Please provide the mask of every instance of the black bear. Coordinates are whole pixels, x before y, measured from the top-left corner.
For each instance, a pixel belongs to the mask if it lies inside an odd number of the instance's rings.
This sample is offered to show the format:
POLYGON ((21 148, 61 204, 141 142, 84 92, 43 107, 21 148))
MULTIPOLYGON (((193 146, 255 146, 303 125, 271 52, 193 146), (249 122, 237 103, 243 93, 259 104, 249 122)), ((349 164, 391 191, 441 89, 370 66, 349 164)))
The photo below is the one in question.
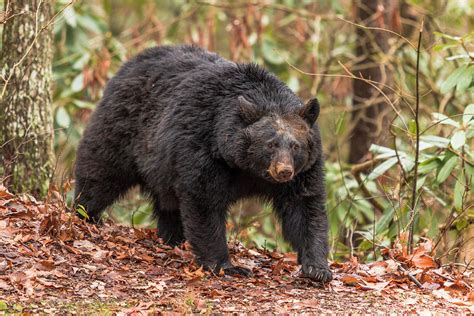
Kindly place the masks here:
POLYGON ((328 225, 326 212, 323 167, 323 155, 319 130, 315 122, 319 114, 319 103, 315 98, 305 104, 283 83, 272 74, 257 65, 233 63, 196 46, 183 45, 155 47, 144 51, 126 63, 108 83, 102 99, 92 116, 79 146, 76 165, 76 205, 84 206, 91 221, 98 221, 103 210, 136 184, 152 198, 158 223, 158 234, 168 245, 177 245, 188 240, 199 263, 206 268, 231 274, 250 275, 249 270, 231 264, 226 241, 226 219, 229 206, 243 197, 260 196, 273 202, 274 209, 282 224, 284 236, 296 251, 305 276, 325 283, 332 279, 327 260, 328 248, 327 237, 328 225))

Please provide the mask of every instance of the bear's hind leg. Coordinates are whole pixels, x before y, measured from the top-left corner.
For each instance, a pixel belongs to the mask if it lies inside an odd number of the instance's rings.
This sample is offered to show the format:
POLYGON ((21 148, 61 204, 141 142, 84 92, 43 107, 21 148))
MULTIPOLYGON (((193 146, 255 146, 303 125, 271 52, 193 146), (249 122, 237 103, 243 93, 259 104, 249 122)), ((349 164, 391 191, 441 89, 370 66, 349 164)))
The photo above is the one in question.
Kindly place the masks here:
POLYGON ((180 214, 179 210, 167 210, 159 212, 161 213, 158 216, 158 226, 157 224, 158 232, 158 237, 162 239, 164 243, 168 245, 173 247, 182 244, 185 240, 180 214))
POLYGON ((252 276, 250 269, 233 265, 230 260, 227 246, 226 235, 226 212, 224 207, 221 209, 212 209, 212 203, 204 201, 201 205, 197 200, 184 198, 185 203, 180 204, 183 215, 183 226, 185 230, 186 239, 190 242, 193 252, 196 256, 199 264, 216 273, 220 273, 221 269, 228 275, 252 276))
POLYGON ((164 243, 168 245, 173 247, 182 244, 185 240, 182 223, 181 216, 179 209, 161 209, 159 201, 156 197, 154 200, 154 215, 157 219, 158 237, 162 239, 164 243))

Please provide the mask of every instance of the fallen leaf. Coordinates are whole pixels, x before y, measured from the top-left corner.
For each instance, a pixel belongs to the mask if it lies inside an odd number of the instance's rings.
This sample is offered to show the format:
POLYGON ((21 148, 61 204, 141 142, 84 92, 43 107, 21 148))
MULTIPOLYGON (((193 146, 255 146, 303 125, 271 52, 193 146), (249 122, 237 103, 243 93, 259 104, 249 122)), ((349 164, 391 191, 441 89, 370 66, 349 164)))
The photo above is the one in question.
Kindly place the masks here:
POLYGON ((0 185, 0 199, 4 200, 9 199, 11 199, 15 197, 15 196, 8 191, 3 185, 0 185))
POLYGON ((40 260, 36 266, 39 270, 47 271, 51 271, 51 270, 55 269, 55 262, 52 260, 40 260))
POLYGON ((94 252, 92 256, 93 260, 97 262, 102 262, 108 257, 109 253, 109 251, 103 250, 98 250, 94 252))
POLYGON ((339 280, 341 281, 345 284, 351 286, 353 286, 358 285, 360 280, 357 278, 351 275, 345 275, 339 280))
POLYGON ((474 290, 471 290, 467 295, 467 300, 471 302, 474 302, 474 290))
POLYGON ((422 284, 423 289, 432 290, 430 291, 439 289, 441 285, 437 283, 430 282, 426 282, 422 284))
POLYGON ((386 267, 383 265, 376 265, 372 267, 371 267, 369 271, 367 272, 371 275, 376 276, 380 276, 386 274, 386 267))
POLYGON ((415 267, 420 268, 426 269, 427 268, 435 268, 438 266, 437 265, 432 257, 423 254, 423 255, 414 256, 411 261, 415 267))
POLYGON ((37 278, 36 281, 44 286, 48 287, 57 288, 55 289, 63 288, 63 285, 56 282, 50 281, 45 280, 41 278, 37 278))
POLYGON ((186 277, 190 279, 201 278, 205 276, 202 265, 201 267, 194 271, 190 271, 188 266, 183 269, 186 276, 186 277))
POLYGON ((88 240, 75 240, 73 243, 73 245, 75 248, 87 250, 92 250, 98 248, 96 245, 88 240))
POLYGON ((9 290, 13 288, 5 281, 1 279, 0 280, 0 289, 2 290, 6 290, 4 291, 9 290))
POLYGON ((360 284, 361 288, 365 290, 371 290, 380 291, 384 289, 385 287, 391 283, 391 281, 381 282, 374 283, 370 282, 363 281, 363 284, 360 284))

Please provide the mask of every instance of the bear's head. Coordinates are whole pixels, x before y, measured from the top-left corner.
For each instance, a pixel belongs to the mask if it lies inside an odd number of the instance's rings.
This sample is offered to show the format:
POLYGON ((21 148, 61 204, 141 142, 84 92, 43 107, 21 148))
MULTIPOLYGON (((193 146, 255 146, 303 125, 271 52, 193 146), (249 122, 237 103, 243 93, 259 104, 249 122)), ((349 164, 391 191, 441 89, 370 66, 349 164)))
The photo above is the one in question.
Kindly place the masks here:
POLYGON ((298 173, 312 165, 317 157, 321 156, 320 147, 319 131, 313 127, 319 114, 320 108, 317 99, 312 99, 304 105, 284 114, 267 111, 262 113, 261 108, 242 96, 238 96, 240 115, 246 126, 242 131, 243 139, 238 165, 244 169, 271 182, 283 183, 291 181, 298 173))

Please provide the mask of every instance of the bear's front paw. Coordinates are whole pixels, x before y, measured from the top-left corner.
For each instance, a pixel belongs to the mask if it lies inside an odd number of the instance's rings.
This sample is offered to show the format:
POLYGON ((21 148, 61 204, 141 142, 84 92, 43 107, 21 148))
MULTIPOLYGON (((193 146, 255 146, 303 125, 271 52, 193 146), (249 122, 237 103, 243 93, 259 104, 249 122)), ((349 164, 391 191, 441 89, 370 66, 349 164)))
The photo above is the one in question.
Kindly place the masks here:
POLYGON ((328 267, 319 267, 313 264, 303 264, 302 267, 304 277, 306 277, 323 283, 327 283, 331 281, 332 279, 332 273, 329 269, 328 267))
POLYGON ((237 266, 231 266, 229 267, 224 267, 222 268, 225 274, 228 275, 240 275, 245 277, 249 277, 253 275, 251 271, 248 269, 243 267, 237 266))

